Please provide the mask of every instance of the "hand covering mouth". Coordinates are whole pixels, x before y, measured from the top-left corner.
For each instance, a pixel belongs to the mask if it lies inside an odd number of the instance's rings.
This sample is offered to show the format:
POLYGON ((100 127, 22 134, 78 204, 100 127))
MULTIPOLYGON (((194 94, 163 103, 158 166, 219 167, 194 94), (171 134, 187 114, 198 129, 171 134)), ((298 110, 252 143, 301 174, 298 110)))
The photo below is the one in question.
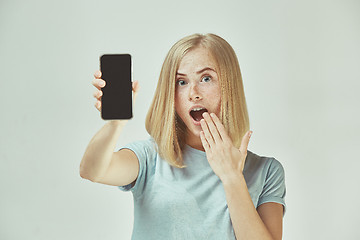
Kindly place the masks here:
POLYGON ((209 111, 205 108, 199 107, 200 108, 195 108, 190 111, 190 114, 193 119, 198 122, 202 119, 203 119, 202 113, 203 114, 204 112, 208 112, 209 111))

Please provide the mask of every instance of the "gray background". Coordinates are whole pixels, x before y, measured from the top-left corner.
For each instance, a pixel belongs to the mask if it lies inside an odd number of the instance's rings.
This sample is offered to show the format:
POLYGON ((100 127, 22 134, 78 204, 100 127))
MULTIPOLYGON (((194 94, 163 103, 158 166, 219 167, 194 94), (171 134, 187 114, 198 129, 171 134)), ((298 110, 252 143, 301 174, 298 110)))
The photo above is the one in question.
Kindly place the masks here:
POLYGON ((360 198, 359 183, 359 110, 360 14, 360 2, 347 0, 331 1, 306 0, 292 1, 183 1, 7 1, 1 0, 0 5, 1 131, 0 144, 0 239, 56 240, 65 239, 130 239, 133 225, 133 205, 131 193, 123 193, 115 187, 90 182, 79 177, 79 165, 87 145, 94 134, 105 124, 94 104, 92 80, 93 74, 99 67, 98 57, 104 53, 132 53, 133 59, 134 79, 139 81, 141 87, 134 111, 134 118, 127 124, 116 148, 128 142, 148 138, 143 123, 154 92, 162 63, 169 48, 180 38, 193 33, 215 33, 226 39, 236 51, 241 66, 253 135, 248 149, 258 154, 277 158, 285 167, 287 191, 286 202, 288 207, 284 220, 284 239, 360 239, 358 220, 360 198))

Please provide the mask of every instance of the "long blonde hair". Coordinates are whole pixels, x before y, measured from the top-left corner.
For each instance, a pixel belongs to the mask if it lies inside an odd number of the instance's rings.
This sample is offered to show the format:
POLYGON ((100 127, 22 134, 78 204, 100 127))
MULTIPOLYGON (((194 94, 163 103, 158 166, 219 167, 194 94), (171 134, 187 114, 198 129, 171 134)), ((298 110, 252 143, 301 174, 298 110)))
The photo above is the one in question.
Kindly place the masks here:
POLYGON ((241 73, 237 57, 232 47, 222 38, 214 34, 194 34, 181 39, 172 46, 167 55, 163 63, 155 94, 146 117, 145 127, 149 134, 156 141, 158 154, 171 165, 175 167, 182 168, 186 167, 183 162, 182 150, 185 145, 185 140, 186 126, 175 111, 175 93, 176 73, 182 59, 186 53, 195 48, 201 46, 206 48, 215 60, 221 89, 221 112, 219 117, 233 142, 234 146, 239 148, 243 136, 249 129, 249 120, 242 79, 241 73))

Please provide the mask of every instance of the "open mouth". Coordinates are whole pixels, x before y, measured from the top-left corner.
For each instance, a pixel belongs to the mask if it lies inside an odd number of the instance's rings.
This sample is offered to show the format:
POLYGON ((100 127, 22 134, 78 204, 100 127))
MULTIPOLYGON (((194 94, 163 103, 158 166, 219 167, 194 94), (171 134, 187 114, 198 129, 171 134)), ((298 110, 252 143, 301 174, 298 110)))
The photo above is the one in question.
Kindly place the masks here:
POLYGON ((196 121, 198 122, 202 119, 203 119, 202 113, 203 114, 204 112, 208 112, 206 108, 194 108, 196 109, 192 109, 190 112, 191 117, 196 121))

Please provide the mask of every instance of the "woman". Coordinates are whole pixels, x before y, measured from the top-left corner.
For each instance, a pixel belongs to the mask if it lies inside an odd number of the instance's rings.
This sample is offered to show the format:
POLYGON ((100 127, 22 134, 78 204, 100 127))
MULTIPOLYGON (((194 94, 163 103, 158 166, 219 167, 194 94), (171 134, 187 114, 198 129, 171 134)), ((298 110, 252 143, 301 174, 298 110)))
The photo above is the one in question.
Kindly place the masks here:
MULTIPOLYGON (((133 142, 114 152, 116 142, 126 121, 122 120, 110 120, 93 138, 87 148, 80 166, 80 175, 84 178, 100 183, 117 186, 124 191, 132 191, 134 199, 134 227, 131 239, 282 239, 282 221, 285 210, 285 184, 283 167, 275 158, 261 157, 247 150, 251 134, 240 69, 235 52, 225 40, 214 34, 195 34, 181 39, 171 48, 164 61, 155 94, 146 119, 146 128, 151 137, 147 140, 133 142)), ((101 110, 101 87, 105 86, 100 72, 96 72, 93 85, 98 88, 94 95, 97 100, 96 107, 101 110)), ((138 82, 133 84, 134 97, 138 91, 138 82)))

